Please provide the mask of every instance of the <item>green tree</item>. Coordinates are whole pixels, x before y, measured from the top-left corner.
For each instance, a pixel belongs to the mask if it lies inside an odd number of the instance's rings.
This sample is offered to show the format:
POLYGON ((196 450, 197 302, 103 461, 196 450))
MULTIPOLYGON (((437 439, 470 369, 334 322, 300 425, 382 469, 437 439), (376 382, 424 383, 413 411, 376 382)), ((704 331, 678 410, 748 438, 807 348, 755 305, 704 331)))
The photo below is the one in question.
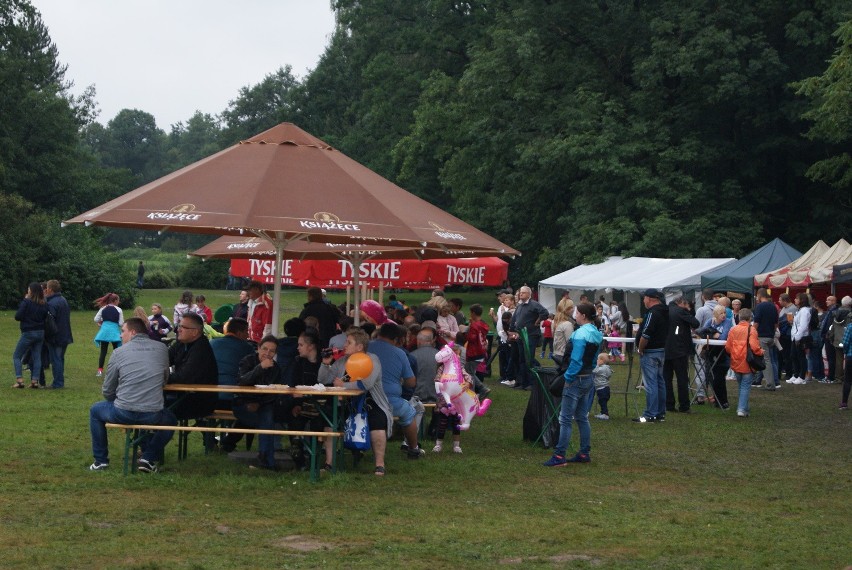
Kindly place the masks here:
POLYGON ((257 85, 241 88, 237 97, 221 115, 225 127, 222 133, 223 146, 229 146, 259 133, 285 121, 291 121, 295 115, 293 100, 299 83, 292 73, 291 66, 287 65, 268 75, 257 85))
POLYGON ((37 10, 26 0, 0 0, 0 118, 0 191, 21 196, 43 208, 62 209, 69 206, 72 192, 71 177, 76 157, 78 115, 67 99, 64 78, 65 67, 58 62, 58 53, 37 10))
POLYGON ((806 247, 823 229, 801 223, 802 211, 814 212, 815 204, 800 199, 803 190, 819 192, 803 175, 807 158, 816 152, 801 136, 797 103, 788 82, 820 68, 820 58, 829 51, 829 33, 850 3, 814 6, 808 2, 661 2, 652 4, 631 2, 557 3, 543 1, 507 2, 490 7, 493 19, 484 35, 468 48, 471 58, 460 78, 435 71, 423 84, 413 126, 395 147, 402 182, 433 189, 455 213, 525 252, 513 273, 530 279, 612 254, 669 256, 738 255, 778 234, 806 247))
POLYGON ((106 168, 127 169, 135 176, 138 185, 149 182, 167 173, 165 162, 165 133, 157 127, 154 117, 149 113, 135 109, 123 109, 111 120, 103 130, 94 127, 88 138, 101 162, 106 168))
POLYGON ((169 170, 175 170, 211 155, 222 149, 220 145, 221 130, 218 119, 210 115, 197 111, 186 123, 180 122, 172 126, 172 130, 168 137, 167 147, 168 165, 169 170))
POLYGON ((796 84, 797 93, 811 100, 812 105, 802 116, 812 123, 806 137, 822 147, 824 158, 813 163, 807 170, 807 176, 816 182, 830 186, 830 197, 819 205, 814 222, 827 229, 837 237, 847 236, 852 220, 852 64, 852 19, 841 23, 835 34, 839 44, 825 71, 821 75, 808 78, 796 84))
POLYGON ((61 228, 59 217, 38 210, 30 203, 17 196, 0 194, 0 209, 5 213, 5 222, 0 230, 0 239, 8 246, 0 249, 0 267, 4 268, 7 278, 0 282, 0 306, 7 308, 16 307, 28 283, 56 278, 62 282, 65 295, 72 307, 79 309, 91 308, 91 301, 110 291, 118 293, 126 303, 133 303, 134 274, 126 269, 124 262, 114 254, 106 252, 100 244, 100 231, 93 228, 73 227, 61 228))

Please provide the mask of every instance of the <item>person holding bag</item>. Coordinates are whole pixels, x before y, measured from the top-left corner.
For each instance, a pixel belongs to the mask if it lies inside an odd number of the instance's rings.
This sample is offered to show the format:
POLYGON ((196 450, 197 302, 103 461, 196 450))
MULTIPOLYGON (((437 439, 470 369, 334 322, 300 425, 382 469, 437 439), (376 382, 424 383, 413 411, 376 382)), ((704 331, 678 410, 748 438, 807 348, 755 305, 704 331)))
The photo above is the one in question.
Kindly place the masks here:
POLYGON ((323 364, 318 371, 318 382, 327 385, 332 384, 339 388, 367 391, 366 400, 370 440, 375 460, 375 476, 385 476, 385 452, 388 439, 392 434, 393 418, 391 406, 384 390, 381 379, 381 364, 377 355, 367 354, 372 362, 372 371, 364 378, 348 381, 349 376, 346 372, 346 365, 350 357, 357 353, 366 353, 370 338, 361 328, 351 328, 346 332, 345 356, 334 362, 333 355, 323 355, 323 364))
POLYGON ((753 375, 753 370, 749 360, 749 351, 756 357, 762 357, 763 353, 756 329, 751 325, 752 311, 747 308, 739 310, 739 323, 729 331, 725 346, 725 350, 730 354, 730 367, 734 371, 736 379, 739 384, 739 398, 737 408, 737 417, 749 417, 748 401, 750 393, 753 375))

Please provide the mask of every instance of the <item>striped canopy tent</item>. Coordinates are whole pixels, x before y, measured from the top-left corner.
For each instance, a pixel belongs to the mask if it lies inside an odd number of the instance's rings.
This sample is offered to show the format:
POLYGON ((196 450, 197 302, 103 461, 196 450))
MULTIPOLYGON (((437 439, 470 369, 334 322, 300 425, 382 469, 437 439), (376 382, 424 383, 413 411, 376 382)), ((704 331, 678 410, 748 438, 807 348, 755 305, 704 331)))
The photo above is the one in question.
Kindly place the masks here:
POLYGON ((830 248, 821 240, 799 258, 787 265, 777 269, 754 277, 754 283, 756 287, 778 288, 785 287, 808 287, 813 284, 831 282, 834 266, 852 262, 852 247, 845 239, 841 239, 830 248))

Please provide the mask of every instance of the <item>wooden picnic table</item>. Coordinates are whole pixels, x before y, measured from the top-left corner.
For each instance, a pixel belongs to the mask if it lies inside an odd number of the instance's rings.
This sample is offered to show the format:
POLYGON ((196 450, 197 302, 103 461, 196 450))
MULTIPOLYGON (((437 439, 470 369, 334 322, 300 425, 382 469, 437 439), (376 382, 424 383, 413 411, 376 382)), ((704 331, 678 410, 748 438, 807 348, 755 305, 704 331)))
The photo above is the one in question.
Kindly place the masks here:
MULTIPOLYGON (((339 414, 340 398, 350 398, 363 395, 366 391, 359 389, 348 389, 326 386, 324 390, 319 389, 309 386, 290 387, 282 384, 245 386, 233 385, 207 384, 185 384, 175 383, 164 385, 164 391, 169 392, 189 393, 210 392, 224 392, 248 395, 285 395, 315 398, 332 398, 332 416, 328 418, 321 408, 319 411, 331 430, 337 432, 343 431, 342 419, 339 414)), ((339 453, 334 453, 333 471, 336 471, 339 453)))
POLYGON ((338 412, 339 397, 348 398, 359 396, 365 393, 362 389, 346 389, 334 387, 326 387, 324 391, 308 386, 290 387, 286 385, 247 386, 211 384, 165 384, 164 390, 168 392, 182 392, 186 393, 199 392, 225 392, 237 394, 256 395, 285 395, 322 398, 329 397, 333 398, 332 418, 325 418, 331 429, 337 431, 341 427, 338 412))

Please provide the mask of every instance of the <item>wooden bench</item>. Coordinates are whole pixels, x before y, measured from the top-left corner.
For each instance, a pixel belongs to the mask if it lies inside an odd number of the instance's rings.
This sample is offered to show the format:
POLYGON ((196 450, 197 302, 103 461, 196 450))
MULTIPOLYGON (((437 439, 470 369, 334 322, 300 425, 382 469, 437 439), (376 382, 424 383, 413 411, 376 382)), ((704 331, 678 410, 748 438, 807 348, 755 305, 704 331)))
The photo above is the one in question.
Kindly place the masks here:
MULTIPOLYGON (((201 426, 174 426, 123 424, 106 423, 104 427, 125 430, 125 444, 123 464, 124 475, 128 475, 130 459, 135 457, 141 441, 150 431, 166 431, 212 433, 221 431, 221 427, 201 426)), ((288 430, 269 430, 238 428, 229 428, 229 432, 246 434, 291 436, 307 438, 310 444, 307 450, 310 456, 310 479, 313 483, 319 480, 319 468, 317 442, 319 437, 339 438, 344 435, 340 432, 324 432, 288 430)))

